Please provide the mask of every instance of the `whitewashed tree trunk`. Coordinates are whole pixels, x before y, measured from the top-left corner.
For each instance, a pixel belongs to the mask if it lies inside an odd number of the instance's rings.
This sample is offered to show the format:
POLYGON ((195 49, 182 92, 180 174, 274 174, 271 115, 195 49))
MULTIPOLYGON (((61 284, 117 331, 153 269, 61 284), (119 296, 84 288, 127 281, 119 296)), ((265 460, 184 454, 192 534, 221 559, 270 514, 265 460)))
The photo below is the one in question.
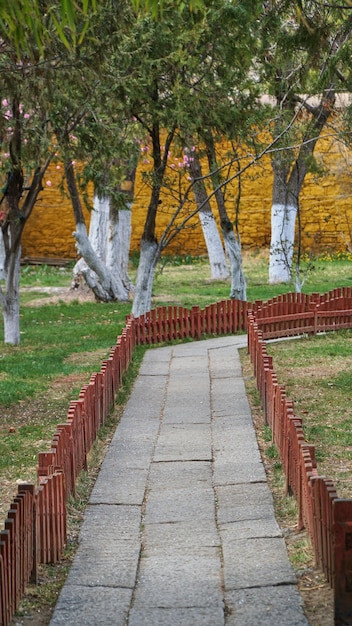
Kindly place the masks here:
POLYGON ((297 204, 293 202, 288 203, 273 203, 271 213, 271 237, 270 250, 269 273, 269 284, 282 283, 288 283, 291 279, 291 272, 295 238, 295 227, 297 211, 297 204))
MULTIPOLYGON (((106 245, 109 219, 110 209, 110 202, 109 198, 101 198, 95 193, 93 201, 93 209, 91 213, 89 229, 89 240, 93 249, 104 264, 106 260, 106 245)), ((82 272, 87 270, 88 267, 84 257, 81 257, 74 266, 73 273, 74 284, 79 285, 82 272)))
MULTIPOLYGON (((272 232, 271 236, 269 270, 269 283, 288 283, 291 279, 295 237, 295 226, 299 203, 299 197, 314 149, 320 133, 330 117, 335 100, 335 93, 332 87, 323 92, 319 104, 311 107, 307 102, 303 103, 312 118, 311 122, 304 132, 304 139, 297 155, 290 147, 284 152, 273 153, 272 164, 274 176, 273 185, 271 222, 272 232)), ((286 108, 291 107, 292 117, 295 109, 294 99, 291 102, 287 101, 286 108)), ((283 96, 282 101, 286 98, 283 96)))
POLYGON ((4 327, 4 340, 5 344, 16 345, 20 345, 20 295, 19 291, 20 277, 20 269, 21 247, 19 245, 15 253, 11 255, 8 266, 5 271, 5 293, 0 289, 0 297, 2 308, 4 327))
POLYGON ((225 279, 229 277, 229 270, 226 261, 226 259, 220 236, 215 218, 211 210, 207 209, 200 209, 198 213, 202 228, 203 234, 207 249, 210 264, 211 274, 211 278, 221 280, 225 279))
POLYGON ((110 210, 109 229, 107 237, 106 256, 106 265, 111 272, 118 272, 122 282, 126 287, 127 292, 133 292, 134 288, 132 281, 128 273, 129 253, 132 228, 131 220, 132 214, 131 207, 131 203, 127 203, 128 208, 116 210, 111 208, 110 210))
MULTIPOLYGON (((77 223, 74 235, 76 239, 76 246, 82 258, 76 263, 73 272, 73 286, 78 287, 81 283, 81 275, 97 299, 105 301, 128 301, 131 288, 131 281, 128 276, 127 271, 130 236, 130 229, 126 228, 127 221, 124 216, 120 221, 120 212, 111 208, 110 197, 100 197, 95 193, 88 237, 85 225, 82 221, 77 223), (120 250, 120 241, 125 238, 123 248, 120 250)), ((130 213, 127 209, 121 212, 130 213)))
POLYGON ((190 175, 193 183, 193 191, 197 205, 199 209, 198 213, 201 224, 209 258, 211 273, 211 278, 221 280, 229 277, 229 271, 219 231, 208 199, 208 195, 202 177, 202 172, 200 162, 197 154, 193 151, 193 161, 190 161, 189 166, 190 175))
POLYGON ((138 317, 148 312, 151 308, 152 292, 155 270, 160 254, 158 243, 156 241, 150 242, 142 239, 140 250, 140 257, 137 274, 132 311, 133 317, 138 317))
POLYGON ((235 235, 233 229, 226 231, 224 228, 223 233, 226 251, 229 259, 231 271, 231 287, 230 298, 238 300, 246 301, 246 282, 242 267, 242 257, 240 244, 235 235))
POLYGON ((220 179, 217 173, 218 168, 216 154, 214 138, 211 132, 206 132, 204 136, 209 167, 217 206, 220 219, 220 223, 226 251, 230 266, 231 283, 230 298, 246 301, 246 280, 243 272, 240 239, 235 233, 233 225, 227 213, 223 188, 219 185, 220 179))
POLYGON ((123 284, 121 279, 116 272, 112 273, 97 254, 92 245, 89 239, 85 225, 79 222, 76 226, 76 230, 73 234, 76 240, 76 245, 79 252, 86 262, 86 266, 81 269, 82 274, 86 282, 98 299, 104 301, 123 301, 128 300, 128 291, 123 284))

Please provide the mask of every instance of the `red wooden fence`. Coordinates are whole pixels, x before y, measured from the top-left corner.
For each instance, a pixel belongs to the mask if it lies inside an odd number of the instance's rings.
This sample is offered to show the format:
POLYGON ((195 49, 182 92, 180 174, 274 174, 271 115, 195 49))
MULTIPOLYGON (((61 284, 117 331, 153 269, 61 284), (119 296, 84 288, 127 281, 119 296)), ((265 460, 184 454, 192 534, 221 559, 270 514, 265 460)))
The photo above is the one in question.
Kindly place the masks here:
POLYGON ((293 413, 292 403, 287 399, 284 388, 278 384, 271 359, 266 353, 264 339, 343 328, 352 327, 352 289, 342 289, 320 295, 285 294, 266 303, 258 302, 253 304, 232 300, 223 301, 204 308, 160 307, 136 319, 129 316, 124 329, 102 364, 100 372, 93 374, 88 384, 83 386, 77 400, 70 403, 66 422, 57 426, 49 451, 38 454, 38 484, 21 484, 11 504, 0 537, 0 626, 8 626, 15 612, 28 581, 36 581, 38 564, 59 561, 66 542, 66 503, 68 495, 75 492, 76 480, 81 470, 87 467, 87 455, 100 427, 111 410, 124 373, 128 368, 136 346, 178 340, 246 331, 248 322, 248 343, 267 419, 282 455, 287 477, 287 488, 295 494, 299 504, 299 523, 308 527, 318 562, 335 590, 336 624, 352 623, 343 621, 348 605, 352 605, 352 500, 339 500, 331 481, 319 476, 314 459, 314 448, 305 444, 300 420, 293 413))
POLYGON ((281 458, 286 477, 287 491, 297 498, 299 512, 298 523, 300 528, 306 527, 311 540, 317 565, 324 573, 334 591, 334 624, 352 625, 352 500, 339 499, 332 481, 319 475, 315 460, 315 446, 307 444, 304 438, 301 419, 294 414, 293 403, 286 396, 285 387, 279 384, 273 365, 273 359, 267 353, 265 340, 275 338, 322 332, 352 327, 352 298, 350 289, 332 291, 324 297, 319 296, 291 298, 287 296, 256 307, 248 316, 248 349, 253 365, 266 423, 270 424, 273 439, 281 458))

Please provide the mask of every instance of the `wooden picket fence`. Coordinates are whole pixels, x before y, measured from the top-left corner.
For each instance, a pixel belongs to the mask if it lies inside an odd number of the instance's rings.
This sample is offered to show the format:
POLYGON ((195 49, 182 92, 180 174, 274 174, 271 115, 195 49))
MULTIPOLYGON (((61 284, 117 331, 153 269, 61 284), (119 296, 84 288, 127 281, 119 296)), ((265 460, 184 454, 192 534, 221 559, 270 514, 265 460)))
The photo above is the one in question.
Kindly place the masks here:
POLYGON ((273 441, 279 453, 285 474, 287 492, 294 495, 298 504, 298 527, 307 529, 314 552, 316 564, 324 573, 334 592, 334 625, 352 625, 352 499, 340 499, 331 480, 319 474, 315 458, 315 446, 305 442, 301 418, 295 415, 292 401, 287 398, 285 387, 279 383, 273 364, 273 359, 267 352, 265 340, 307 334, 312 334, 345 328, 352 328, 352 299, 351 288, 331 291, 323 296, 305 296, 298 294, 287 294, 265 304, 261 303, 248 314, 248 349, 253 366, 266 423, 271 427, 273 441))
POLYGON ((248 344, 264 406, 266 418, 270 424, 287 474, 287 487, 297 497, 300 513, 299 524, 308 528, 318 563, 335 589, 336 620, 343 616, 347 605, 352 603, 352 500, 339 500, 331 482, 318 476, 313 447, 305 444, 300 420, 293 415, 292 403, 287 399, 283 388, 277 382, 270 357, 265 354, 265 339, 352 327, 352 294, 350 288, 319 295, 307 296, 287 294, 266 302, 249 303, 233 300, 219 302, 204 308, 160 307, 138 318, 128 317, 124 329, 102 364, 100 372, 92 374, 88 384, 83 386, 77 400, 69 404, 66 423, 57 425, 49 451, 38 454, 38 484, 27 483, 18 485, 18 493, 11 503, 3 528, 0 532, 0 626, 9 625, 29 581, 37 582, 39 563, 55 563, 60 559, 66 543, 66 503, 69 495, 74 494, 78 475, 87 465, 87 456, 100 428, 113 408, 116 395, 131 361, 136 346, 215 335, 231 334, 248 330, 248 344))

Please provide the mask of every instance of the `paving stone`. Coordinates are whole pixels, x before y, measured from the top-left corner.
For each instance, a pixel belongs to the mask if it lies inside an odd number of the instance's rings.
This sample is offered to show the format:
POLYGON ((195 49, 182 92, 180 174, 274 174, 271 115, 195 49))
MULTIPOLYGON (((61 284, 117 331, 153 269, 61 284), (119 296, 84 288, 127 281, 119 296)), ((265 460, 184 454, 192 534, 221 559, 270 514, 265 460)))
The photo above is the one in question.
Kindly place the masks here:
POLYGON ((179 488, 183 489, 186 487, 194 486, 195 489, 205 487, 212 488, 212 469, 210 461, 188 461, 174 462, 155 462, 151 464, 148 481, 148 490, 159 490, 170 489, 175 490, 179 488))
POLYGON ((142 543, 146 552, 156 555, 188 554, 195 556, 199 554, 212 556, 214 548, 217 549, 221 546, 220 537, 216 526, 215 519, 208 519, 204 521, 194 520, 183 522, 175 522, 155 524, 144 524, 142 543))
POLYGON ((50 622, 50 626, 125 626, 132 597, 132 589, 124 589, 103 587, 89 588, 83 586, 65 585, 61 593, 58 601, 56 605, 54 614, 50 622))
POLYGON ((214 558, 188 555, 175 555, 171 556, 149 557, 141 560, 138 582, 134 598, 134 605, 135 609, 157 607, 173 608, 196 607, 207 607, 214 608, 223 606, 223 599, 220 562, 219 556, 212 557, 214 558))
POLYGON ((235 460, 231 459, 227 455, 220 459, 218 459, 214 470, 214 485, 225 485, 229 483, 236 484, 245 483, 262 482, 266 480, 266 474, 262 462, 259 460, 253 462, 249 461, 245 462, 236 462, 235 460))
POLYGON ((211 435, 209 427, 205 424, 163 424, 154 456, 154 462, 167 461, 211 460, 212 456, 211 449, 211 435))
POLYGON ((204 609, 203 607, 177 608, 173 609, 161 607, 157 608, 145 608, 137 609, 132 607, 129 617, 128 626, 224 626, 224 612, 222 607, 208 607, 204 609))
POLYGON ((146 468, 141 469, 120 467, 114 471, 105 465, 101 470, 96 481, 90 500, 90 504, 97 504, 142 505, 144 499, 148 473, 146 468))
POLYGON ((255 483, 251 484, 243 484, 219 486, 216 489, 218 504, 218 521, 219 525, 231 522, 235 522, 252 519, 266 519, 274 517, 274 510, 272 494, 268 487, 267 483, 255 483))
MULTIPOLYGON (((173 354, 174 358, 171 363, 170 368, 170 376, 174 377, 176 381, 179 374, 183 379, 187 373, 187 375, 195 380, 202 377, 204 375, 209 379, 208 360, 206 351, 202 350, 200 354, 192 350, 192 353, 185 353, 181 360, 179 357, 178 352, 175 348, 173 354)), ((180 387, 181 391, 182 387, 180 387)))
POLYGON ((84 514, 84 518, 80 532, 80 543, 85 542, 94 542, 98 537, 102 537, 103 539, 112 541, 123 538, 135 540, 139 538, 141 513, 141 507, 137 506, 126 506, 99 504, 97 505, 88 505, 84 514))
POLYGON ((283 538, 264 538, 258 537, 251 539, 234 541, 232 540, 226 541, 226 537, 223 537, 224 577, 225 588, 228 590, 262 586, 296 584, 296 579, 293 570, 288 560, 285 543, 283 538))
POLYGON ((205 487, 195 490, 192 488, 181 488, 165 490, 161 492, 158 490, 151 490, 148 495, 144 521, 146 524, 165 523, 187 521, 194 519, 198 520, 215 519, 215 509, 214 494, 212 489, 205 487))
POLYGON ((223 543, 245 539, 277 537, 282 537, 282 532, 274 517, 264 519, 260 518, 256 519, 246 519, 241 521, 222 524, 219 524, 219 533, 223 543))
POLYGON ((266 586, 235 591, 226 592, 225 596, 227 609, 225 626, 309 626, 301 605, 301 598, 296 587, 292 585, 286 585, 282 586, 266 586))
POLYGON ((91 542, 81 545, 75 557, 74 562, 70 570, 69 575, 68 584, 73 585, 83 585, 87 587, 128 587, 132 589, 135 583, 140 553, 140 544, 136 541, 117 540, 111 541, 104 540, 101 538, 94 539, 91 542))

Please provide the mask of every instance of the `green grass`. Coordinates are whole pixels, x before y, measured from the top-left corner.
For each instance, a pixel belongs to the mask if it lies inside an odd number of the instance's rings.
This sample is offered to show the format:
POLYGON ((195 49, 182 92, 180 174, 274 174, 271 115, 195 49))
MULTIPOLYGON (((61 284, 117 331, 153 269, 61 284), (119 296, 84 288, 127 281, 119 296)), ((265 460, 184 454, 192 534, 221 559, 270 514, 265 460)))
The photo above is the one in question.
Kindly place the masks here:
POLYGON ((63 267, 44 265, 25 265, 21 267, 21 287, 43 287, 53 286, 57 287, 62 286, 69 286, 72 280, 72 269, 74 264, 73 262, 63 267))
POLYGON ((352 457, 352 330, 344 330, 324 335, 306 337, 299 340, 267 344, 267 350, 273 357, 275 370, 278 374, 279 382, 285 385, 287 395, 293 399, 295 414, 302 417, 305 438, 307 442, 315 445, 319 473, 333 479, 340 497, 351 497, 352 457))
MULTIPOLYGON (((0 355, 0 405, 9 406, 46 390, 55 376, 70 375, 73 372, 92 372, 100 369, 100 365, 103 358, 102 349, 107 355, 111 346, 115 344, 117 338, 125 324, 125 317, 130 311, 130 304, 102 304, 93 302, 83 303, 72 303, 31 307, 21 306, 21 344, 17 347, 2 345, 0 355), (89 356, 98 351, 99 354, 93 363, 89 356), (81 358, 73 358, 81 353, 81 358)), ((0 330, 0 342, 3 342, 3 329, 0 330)))
MULTIPOLYGON (((107 351, 113 345, 125 322, 125 316, 130 312, 131 304, 89 302, 81 303, 74 301, 70 303, 46 304, 45 299, 42 306, 38 306, 38 301, 48 295, 44 292, 27 292, 28 287, 43 288, 61 286, 70 287, 72 267, 61 268, 49 266, 23 266, 21 270, 21 286, 25 288, 21 295, 21 345, 17 347, 4 346, 2 324, 0 330, 0 406, 5 407, 44 392, 56 376, 67 376, 75 372, 89 372, 98 370, 103 356, 101 351, 107 351), (37 301, 36 306, 27 306, 34 297, 37 301), (95 361, 89 356, 99 351, 95 361), (83 356, 74 360, 74 354, 83 356)), ((230 281, 215 281, 210 279, 209 263, 203 258, 165 257, 156 273, 153 295, 153 304, 177 304, 189 307, 196 305, 203 306, 229 297, 230 281)), ((243 263, 248 285, 248 300, 265 299, 293 289, 292 285, 269 286, 267 282, 268 272, 268 255, 261 251, 245 252, 243 263)), ((326 292, 335 286, 352 284, 352 274, 351 261, 345 258, 331 260, 321 259, 316 261, 314 267, 309 274, 304 290, 326 292)), ((136 268, 134 263, 131 267, 131 275, 135 276, 136 268)))
MULTIPOLYGON (((230 280, 216 281, 211 279, 209 265, 206 259, 202 259, 198 257, 197 262, 186 265, 179 263, 173 265, 170 261, 164 265, 160 265, 155 276, 153 292, 155 304, 164 304, 171 305, 180 303, 184 306, 190 307, 196 304, 202 307, 219 300, 229 298, 230 280)), ((352 284, 352 266, 351 259, 335 257, 328 260, 324 258, 317 259, 312 263, 302 262, 302 270, 307 273, 305 282, 302 289, 303 294, 316 292, 323 293, 336 287, 340 287, 352 284)), ((260 250, 243 253, 243 267, 247 283, 247 300, 253 302, 257 300, 266 300, 272 297, 295 290, 293 282, 289 284, 273 285, 268 285, 268 256, 266 252, 260 250)))

